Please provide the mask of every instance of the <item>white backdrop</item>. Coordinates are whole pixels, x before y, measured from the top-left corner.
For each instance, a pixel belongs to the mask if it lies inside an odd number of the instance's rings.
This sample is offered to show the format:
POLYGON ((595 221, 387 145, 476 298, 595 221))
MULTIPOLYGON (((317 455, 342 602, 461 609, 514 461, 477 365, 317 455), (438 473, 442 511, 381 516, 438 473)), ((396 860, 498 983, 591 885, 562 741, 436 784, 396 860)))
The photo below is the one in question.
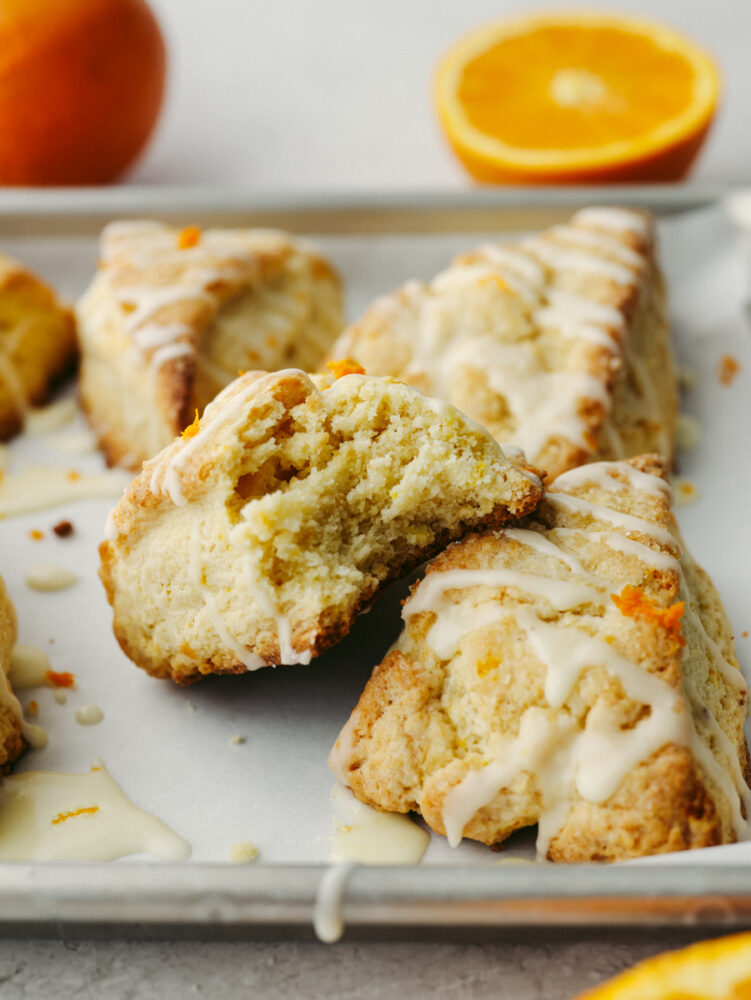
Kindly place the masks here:
MULTIPOLYGON (((270 190, 379 190, 399 188, 460 189, 471 183, 445 145, 434 115, 430 93, 433 70, 442 52, 458 35, 501 14, 542 6, 513 0, 150 0, 164 27, 171 55, 169 94, 161 124, 149 150, 131 175, 133 182, 166 184, 213 183, 270 190)), ((751 180, 751 0, 617 0, 616 5, 590 0, 582 6, 626 11, 670 22, 707 46, 718 58, 726 85, 722 111, 695 174, 696 179, 751 180)), ((577 6, 573 1, 548 0, 544 7, 577 6)))

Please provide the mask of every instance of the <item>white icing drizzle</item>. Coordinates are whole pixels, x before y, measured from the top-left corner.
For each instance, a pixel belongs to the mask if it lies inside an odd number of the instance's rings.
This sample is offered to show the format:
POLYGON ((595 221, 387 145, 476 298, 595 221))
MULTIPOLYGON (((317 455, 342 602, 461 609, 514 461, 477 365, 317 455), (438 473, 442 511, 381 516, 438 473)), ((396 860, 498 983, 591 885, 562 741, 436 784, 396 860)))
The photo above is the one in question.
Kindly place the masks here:
POLYGON ((642 214, 625 208, 609 207, 591 207, 578 211, 572 220, 582 226, 622 233, 633 233, 646 236, 651 228, 648 218, 642 214))
POLYGON ((80 578, 77 574, 66 568, 54 564, 42 563, 30 567, 25 576, 25 584, 32 589, 50 592, 66 589, 78 582, 80 578))
POLYGON ((99 706, 92 704, 86 704, 76 709, 75 714, 75 718, 78 723, 86 726, 99 724, 104 718, 104 714, 102 710, 99 706))
POLYGON ((217 607, 215 598, 211 590, 204 581, 203 576, 201 549, 201 540, 198 528, 194 526, 189 539, 188 579, 191 585, 202 599, 212 627, 222 641, 238 658, 241 663, 250 671, 265 666, 265 662, 259 657, 251 652, 230 633, 217 607))
POLYGON ((343 936, 344 926, 341 910, 347 882, 356 865, 353 861, 330 866, 324 873, 319 884, 314 910, 313 924, 316 935, 324 943, 335 943, 343 936))
POLYGON ((291 639, 291 627, 289 617, 280 611, 265 581, 257 572, 249 553, 245 552, 243 556, 243 573, 245 582, 252 598, 262 613, 273 619, 277 635, 281 663, 287 665, 301 664, 306 665, 310 663, 312 656, 312 648, 299 652, 293 647, 291 639))
POLYGON ((533 238, 525 241, 524 246, 550 267, 559 270, 573 270, 595 275, 622 285, 634 285, 638 276, 628 267, 599 255, 587 253, 582 250, 564 247, 541 238, 533 238))
POLYGON ((568 244, 572 244, 603 252, 634 269, 643 270, 645 262, 644 257, 626 245, 618 239, 608 234, 570 225, 555 226, 551 231, 552 236, 568 244))
MULTIPOLYGON (((588 802, 603 802, 612 796, 630 771, 669 743, 690 748, 708 781, 727 799, 734 833, 739 840, 749 836, 746 816, 751 817, 751 794, 744 780, 735 746, 704 704, 688 675, 676 689, 617 651, 610 643, 588 632, 586 616, 573 623, 546 621, 540 605, 503 606, 497 596, 482 601, 447 604, 446 592, 463 587, 515 587, 565 613, 587 602, 598 605, 597 629, 606 631, 608 618, 617 626, 621 612, 606 598, 616 585, 603 577, 594 578, 575 558, 533 530, 506 528, 506 536, 564 564, 573 576, 566 581, 508 570, 451 570, 427 575, 403 610, 405 623, 416 613, 433 612, 437 617, 425 639, 439 657, 448 660, 455 654, 466 634, 508 618, 522 631, 536 657, 545 667, 545 705, 533 705, 522 714, 517 736, 496 734, 487 748, 483 765, 473 767, 445 797, 442 816, 450 844, 457 845, 472 816, 518 782, 536 781, 542 805, 538 831, 538 854, 543 857, 568 814, 575 793, 588 802), (629 700, 648 707, 650 711, 629 728, 615 727, 606 704, 597 700, 590 709, 582 726, 572 714, 562 711, 585 670, 600 667, 617 679, 629 700), (696 725, 704 726, 716 753, 701 739, 696 725), (693 705, 695 722, 686 701, 693 705)), ((676 538, 656 523, 557 492, 547 498, 563 509, 615 524, 624 532, 634 531, 649 539, 656 548, 615 531, 587 529, 587 535, 654 566, 682 574, 676 538), (670 553, 657 551, 658 545, 668 545, 670 553)), ((578 489, 591 483, 613 492, 626 488, 649 495, 666 496, 664 482, 622 463, 598 463, 560 476, 556 484, 578 489)), ((695 628, 711 665, 733 689, 746 690, 746 681, 707 633, 698 615, 686 600, 685 627, 695 628)), ((332 755, 332 765, 343 773, 352 751, 352 730, 344 729, 332 755)), ((555 526, 556 537, 581 534, 580 529, 555 526)))
POLYGON ((52 670, 52 665, 46 653, 42 650, 28 644, 17 644, 12 651, 8 673, 8 677, 14 690, 20 690, 45 685, 47 671, 52 670))

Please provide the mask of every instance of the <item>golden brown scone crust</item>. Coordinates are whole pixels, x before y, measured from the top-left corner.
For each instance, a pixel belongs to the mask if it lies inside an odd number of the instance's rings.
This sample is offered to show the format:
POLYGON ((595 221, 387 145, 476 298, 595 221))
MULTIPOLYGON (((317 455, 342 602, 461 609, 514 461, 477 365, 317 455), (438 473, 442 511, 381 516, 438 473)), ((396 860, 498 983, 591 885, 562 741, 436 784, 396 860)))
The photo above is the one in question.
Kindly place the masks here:
POLYGON ((9 438, 22 429, 25 412, 32 406, 43 403, 56 384, 73 370, 77 353, 75 327, 72 312, 60 304, 52 290, 15 260, 0 253, 0 440, 9 438))
POLYGON ((153 221, 113 223, 102 232, 100 270, 77 307, 82 354, 80 399, 109 463, 136 469, 173 439, 239 371, 295 366, 315 370, 343 325, 341 285, 334 268, 306 241, 272 230, 180 230, 153 221))
POLYGON ((342 637, 379 589, 475 526, 500 524, 533 508, 542 495, 539 477, 506 458, 491 435, 453 408, 392 380, 351 374, 336 380, 289 370, 273 374, 249 373, 235 381, 208 406, 196 434, 188 431, 143 468, 111 516, 107 541, 102 544, 100 574, 114 609, 114 631, 127 656, 152 674, 187 683, 209 673, 234 673, 268 664, 306 662, 342 637))
POLYGON ((451 546, 433 561, 411 599, 418 602, 397 643, 376 668, 332 753, 331 766, 361 800, 380 809, 401 812, 417 809, 439 834, 459 818, 456 834, 493 844, 541 820, 541 851, 554 861, 605 861, 732 842, 748 805, 749 754, 743 731, 745 688, 735 656, 730 626, 711 581, 684 549, 672 514, 662 460, 647 456, 625 462, 591 465, 564 476, 523 526, 535 535, 513 529, 475 534, 451 546), (681 599, 687 602, 681 625, 684 647, 661 620, 624 615, 609 595, 622 595, 625 587, 636 587, 654 609, 668 609, 681 599), (426 598, 445 572, 502 570, 505 582, 461 585, 461 576, 442 579, 455 585, 426 598), (469 794, 490 775, 483 794, 469 794), (581 746, 590 748, 581 760, 575 756, 581 746))
POLYGON ((18 758, 25 748, 22 732, 22 717, 19 703, 12 693, 7 675, 9 669, 11 653, 16 641, 17 627, 15 612, 2 579, 0 577, 0 773, 6 773, 14 761, 18 758))
POLYGON ((552 478, 566 470, 595 459, 616 459, 654 451, 672 460, 677 404, 675 376, 667 323, 664 285, 656 262, 654 225, 646 212, 595 209, 577 213, 566 226, 557 226, 515 245, 486 245, 456 259, 450 268, 428 283, 414 281, 375 302, 340 338, 332 349, 332 357, 352 357, 371 374, 397 377, 450 402, 487 427, 501 443, 512 442, 523 448, 531 462, 552 478))

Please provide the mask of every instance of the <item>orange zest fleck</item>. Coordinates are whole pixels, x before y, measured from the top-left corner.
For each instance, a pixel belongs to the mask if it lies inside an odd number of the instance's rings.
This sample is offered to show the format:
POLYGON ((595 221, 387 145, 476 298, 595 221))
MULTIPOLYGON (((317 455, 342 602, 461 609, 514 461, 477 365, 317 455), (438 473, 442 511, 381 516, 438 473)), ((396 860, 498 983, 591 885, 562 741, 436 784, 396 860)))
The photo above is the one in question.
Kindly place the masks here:
POLYGON ((676 640, 678 647, 686 644, 681 632, 681 619, 685 611, 685 602, 679 601, 667 608, 662 608, 651 602, 640 587, 625 586, 620 595, 611 594, 611 598, 620 612, 625 616, 639 620, 654 621, 676 640))
POLYGON ((36 541, 41 540, 44 538, 43 532, 37 529, 33 529, 29 531, 29 535, 31 539, 36 541))
POLYGON ((193 225, 182 228, 178 235, 178 249, 185 250, 195 247, 200 241, 202 235, 202 231, 200 227, 193 225))
POLYGON ((71 811, 59 813, 52 821, 52 825, 58 825, 70 819, 81 815, 98 813, 99 809, 99 806, 91 806, 87 807, 82 807, 71 811))
POLYGON ((70 672, 57 672, 53 670, 47 670, 44 676, 47 683, 51 686, 59 688, 70 688, 74 686, 75 682, 74 674, 70 672))
POLYGON ((181 436, 185 441, 195 436, 198 432, 200 428, 200 422, 197 408, 195 411, 195 416, 193 422, 181 432, 181 436))
POLYGON ((70 470, 67 474, 66 478, 70 481, 77 481, 81 479, 81 473, 75 470, 70 470))
POLYGON ((741 368, 739 361, 734 356, 726 354, 721 357, 718 366, 718 378, 721 384, 725 386, 731 385, 741 368))
POLYGON ((186 656, 192 659, 198 659, 198 655, 187 642, 183 642, 179 650, 186 656))
POLYGON ((331 371, 336 380, 350 374, 365 374, 365 369, 352 359, 341 359, 327 362, 327 366, 331 371))
POLYGON ((26 705, 25 712, 27 716, 36 716, 39 711, 39 705, 36 700, 32 700, 26 705))

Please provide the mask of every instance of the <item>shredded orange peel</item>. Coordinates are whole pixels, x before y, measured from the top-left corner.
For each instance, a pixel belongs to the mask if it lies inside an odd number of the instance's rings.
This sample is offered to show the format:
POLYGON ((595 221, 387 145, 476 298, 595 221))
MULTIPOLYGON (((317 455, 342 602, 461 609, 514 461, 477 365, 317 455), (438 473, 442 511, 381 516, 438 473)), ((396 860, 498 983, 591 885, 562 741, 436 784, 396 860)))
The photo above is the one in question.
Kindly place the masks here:
POLYGON ((327 362, 327 366, 331 371, 335 379, 337 380, 347 375, 354 374, 358 374, 362 375, 366 374, 364 368, 353 359, 346 358, 327 362))
POLYGON ((178 237, 178 249, 183 250, 195 247, 200 241, 202 235, 202 231, 200 227, 193 225, 189 225, 180 230, 178 237))
POLYGON ((687 643, 681 633, 681 620, 685 610, 685 601, 679 601, 666 608, 661 608, 649 600, 641 588, 628 585, 623 588, 620 595, 611 594, 612 599, 618 609, 624 616, 647 621, 654 621, 676 640, 678 646, 683 646, 687 643))
POLYGON ((53 687, 62 688, 70 688, 74 686, 75 682, 74 674, 70 672, 57 672, 53 670, 47 670, 44 676, 47 683, 53 687))
POLYGON ((193 437, 199 432, 200 426, 200 422, 198 410, 196 408, 193 422, 181 432, 181 436, 185 441, 193 437))
POLYGON ((91 806, 89 807, 82 807, 75 810, 60 813, 52 820, 52 824, 55 825, 61 824, 71 818, 87 814, 94 814, 99 811, 99 806, 91 806))

